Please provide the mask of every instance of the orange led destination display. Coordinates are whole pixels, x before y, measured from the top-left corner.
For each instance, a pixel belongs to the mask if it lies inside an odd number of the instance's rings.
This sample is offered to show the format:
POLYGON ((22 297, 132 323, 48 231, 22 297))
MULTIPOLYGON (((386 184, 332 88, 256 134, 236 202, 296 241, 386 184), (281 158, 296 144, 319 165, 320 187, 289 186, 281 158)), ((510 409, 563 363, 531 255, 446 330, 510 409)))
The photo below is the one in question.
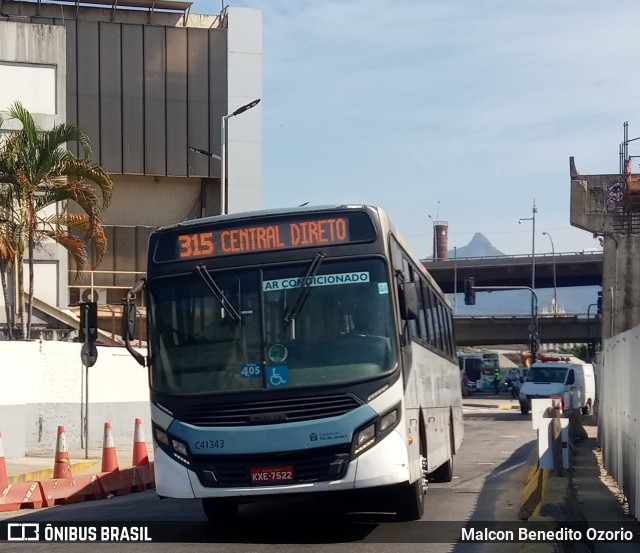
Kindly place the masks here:
POLYGON ((202 257, 212 257, 225 255, 294 248, 345 243, 350 241, 349 227, 347 217, 328 217, 323 219, 276 222, 268 224, 231 228, 217 229, 178 235, 178 258, 183 259, 202 257))

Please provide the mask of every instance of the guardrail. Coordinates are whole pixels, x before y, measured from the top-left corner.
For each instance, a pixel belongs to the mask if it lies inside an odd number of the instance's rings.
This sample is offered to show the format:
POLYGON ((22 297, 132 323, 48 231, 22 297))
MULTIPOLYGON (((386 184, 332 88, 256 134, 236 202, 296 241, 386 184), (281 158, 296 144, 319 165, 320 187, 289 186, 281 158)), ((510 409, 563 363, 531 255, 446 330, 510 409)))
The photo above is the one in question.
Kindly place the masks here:
MULTIPOLYGON (((508 259, 530 259, 532 254, 503 254, 505 255, 481 256, 465 256, 449 257, 445 259, 424 258, 420 260, 424 263, 443 263, 456 261, 475 260, 508 259)), ((543 257, 556 258, 582 255, 589 256, 601 256, 604 252, 601 250, 594 251, 584 250, 585 251, 571 252, 555 252, 536 253, 534 257, 539 258, 543 257)))

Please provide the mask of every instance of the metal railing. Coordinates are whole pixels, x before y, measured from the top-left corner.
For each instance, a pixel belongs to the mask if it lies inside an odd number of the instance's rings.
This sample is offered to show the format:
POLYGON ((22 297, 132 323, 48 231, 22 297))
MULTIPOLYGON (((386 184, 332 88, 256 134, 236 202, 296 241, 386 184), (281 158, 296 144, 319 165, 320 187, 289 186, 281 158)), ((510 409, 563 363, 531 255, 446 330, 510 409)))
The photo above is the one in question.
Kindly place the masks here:
MULTIPOLYGON (((514 259, 530 259, 532 254, 511 254, 483 256, 460 257, 435 260, 432 258, 425 258, 421 260, 422 262, 435 263, 451 263, 469 260, 514 259)), ((587 250, 572 252, 555 252, 555 258, 583 255, 602 255, 603 251, 599 249, 595 251, 587 250)), ((554 254, 550 252, 546 253, 537 253, 536 251, 535 258, 553 258, 554 254)))
MULTIPOLYGON (((109 297, 104 305, 121 305, 121 299, 125 297, 127 292, 138 279, 146 275, 145 271, 101 271, 97 270, 85 272, 79 280, 75 279, 75 271, 69 269, 69 282, 75 282, 68 285, 69 291, 76 290, 90 290, 90 298, 94 298, 102 290, 111 291, 122 290, 122 296, 116 301, 108 301, 109 297), (102 275, 111 276, 110 281, 116 282, 116 276, 130 276, 132 281, 127 285, 105 284, 96 284, 96 277, 102 275), (85 279, 88 275, 88 281, 85 279)), ((116 294, 111 294, 113 298, 116 294)), ((138 306, 144 306, 142 303, 138 306)), ((142 296, 140 301, 143 302, 142 296)))
MULTIPOLYGON (((69 309, 78 316, 80 311, 78 302, 73 303, 71 300, 73 295, 71 291, 78 290, 79 301, 83 301, 80 290, 89 290, 89 298, 97 299, 100 291, 105 290, 107 296, 104 302, 98 302, 98 324, 101 329, 110 333, 113 340, 121 338, 119 324, 122 317, 122 301, 128 291, 138 279, 146 275, 144 271, 88 271, 84 274, 85 278, 79 281, 75 279, 75 271, 69 270, 69 282, 74 280, 73 284, 68 285, 70 292, 70 302, 69 309), (131 281, 129 285, 103 284, 96 284, 96 281, 109 280, 116 283, 116 277, 125 277, 130 275, 131 281), (105 275, 112 278, 103 279, 105 275), (121 294, 115 293, 121 290, 121 294)), ((137 335, 134 339, 138 346, 143 346, 147 338, 142 334, 145 330, 142 322, 146 314, 146 307, 143 294, 137 298, 138 314, 137 335)))

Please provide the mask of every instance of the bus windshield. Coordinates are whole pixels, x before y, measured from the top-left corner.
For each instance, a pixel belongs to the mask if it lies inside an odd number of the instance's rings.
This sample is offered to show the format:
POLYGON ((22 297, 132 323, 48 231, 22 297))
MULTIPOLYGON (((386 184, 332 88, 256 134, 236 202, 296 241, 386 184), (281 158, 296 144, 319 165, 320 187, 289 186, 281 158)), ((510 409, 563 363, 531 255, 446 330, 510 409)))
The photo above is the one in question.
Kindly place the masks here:
POLYGON ((157 391, 172 393, 210 393, 281 387, 336 385, 374 378, 394 370, 397 364, 395 327, 386 269, 382 259, 369 259, 353 261, 327 260, 310 272, 311 258, 304 263, 219 271, 209 271, 200 264, 194 272, 155 278, 149 281, 149 329, 151 385, 157 391))

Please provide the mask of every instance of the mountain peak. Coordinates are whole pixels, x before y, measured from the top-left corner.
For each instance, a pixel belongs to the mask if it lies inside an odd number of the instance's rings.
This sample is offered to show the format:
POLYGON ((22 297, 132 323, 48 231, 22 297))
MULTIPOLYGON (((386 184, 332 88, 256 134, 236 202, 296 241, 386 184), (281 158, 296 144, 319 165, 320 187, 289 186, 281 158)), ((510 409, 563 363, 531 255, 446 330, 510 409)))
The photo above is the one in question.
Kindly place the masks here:
POLYGON ((505 255, 504 253, 495 248, 487 238, 481 233, 475 233, 469 243, 465 246, 461 247, 456 250, 449 250, 448 254, 449 258, 458 257, 476 257, 499 256, 505 255))

